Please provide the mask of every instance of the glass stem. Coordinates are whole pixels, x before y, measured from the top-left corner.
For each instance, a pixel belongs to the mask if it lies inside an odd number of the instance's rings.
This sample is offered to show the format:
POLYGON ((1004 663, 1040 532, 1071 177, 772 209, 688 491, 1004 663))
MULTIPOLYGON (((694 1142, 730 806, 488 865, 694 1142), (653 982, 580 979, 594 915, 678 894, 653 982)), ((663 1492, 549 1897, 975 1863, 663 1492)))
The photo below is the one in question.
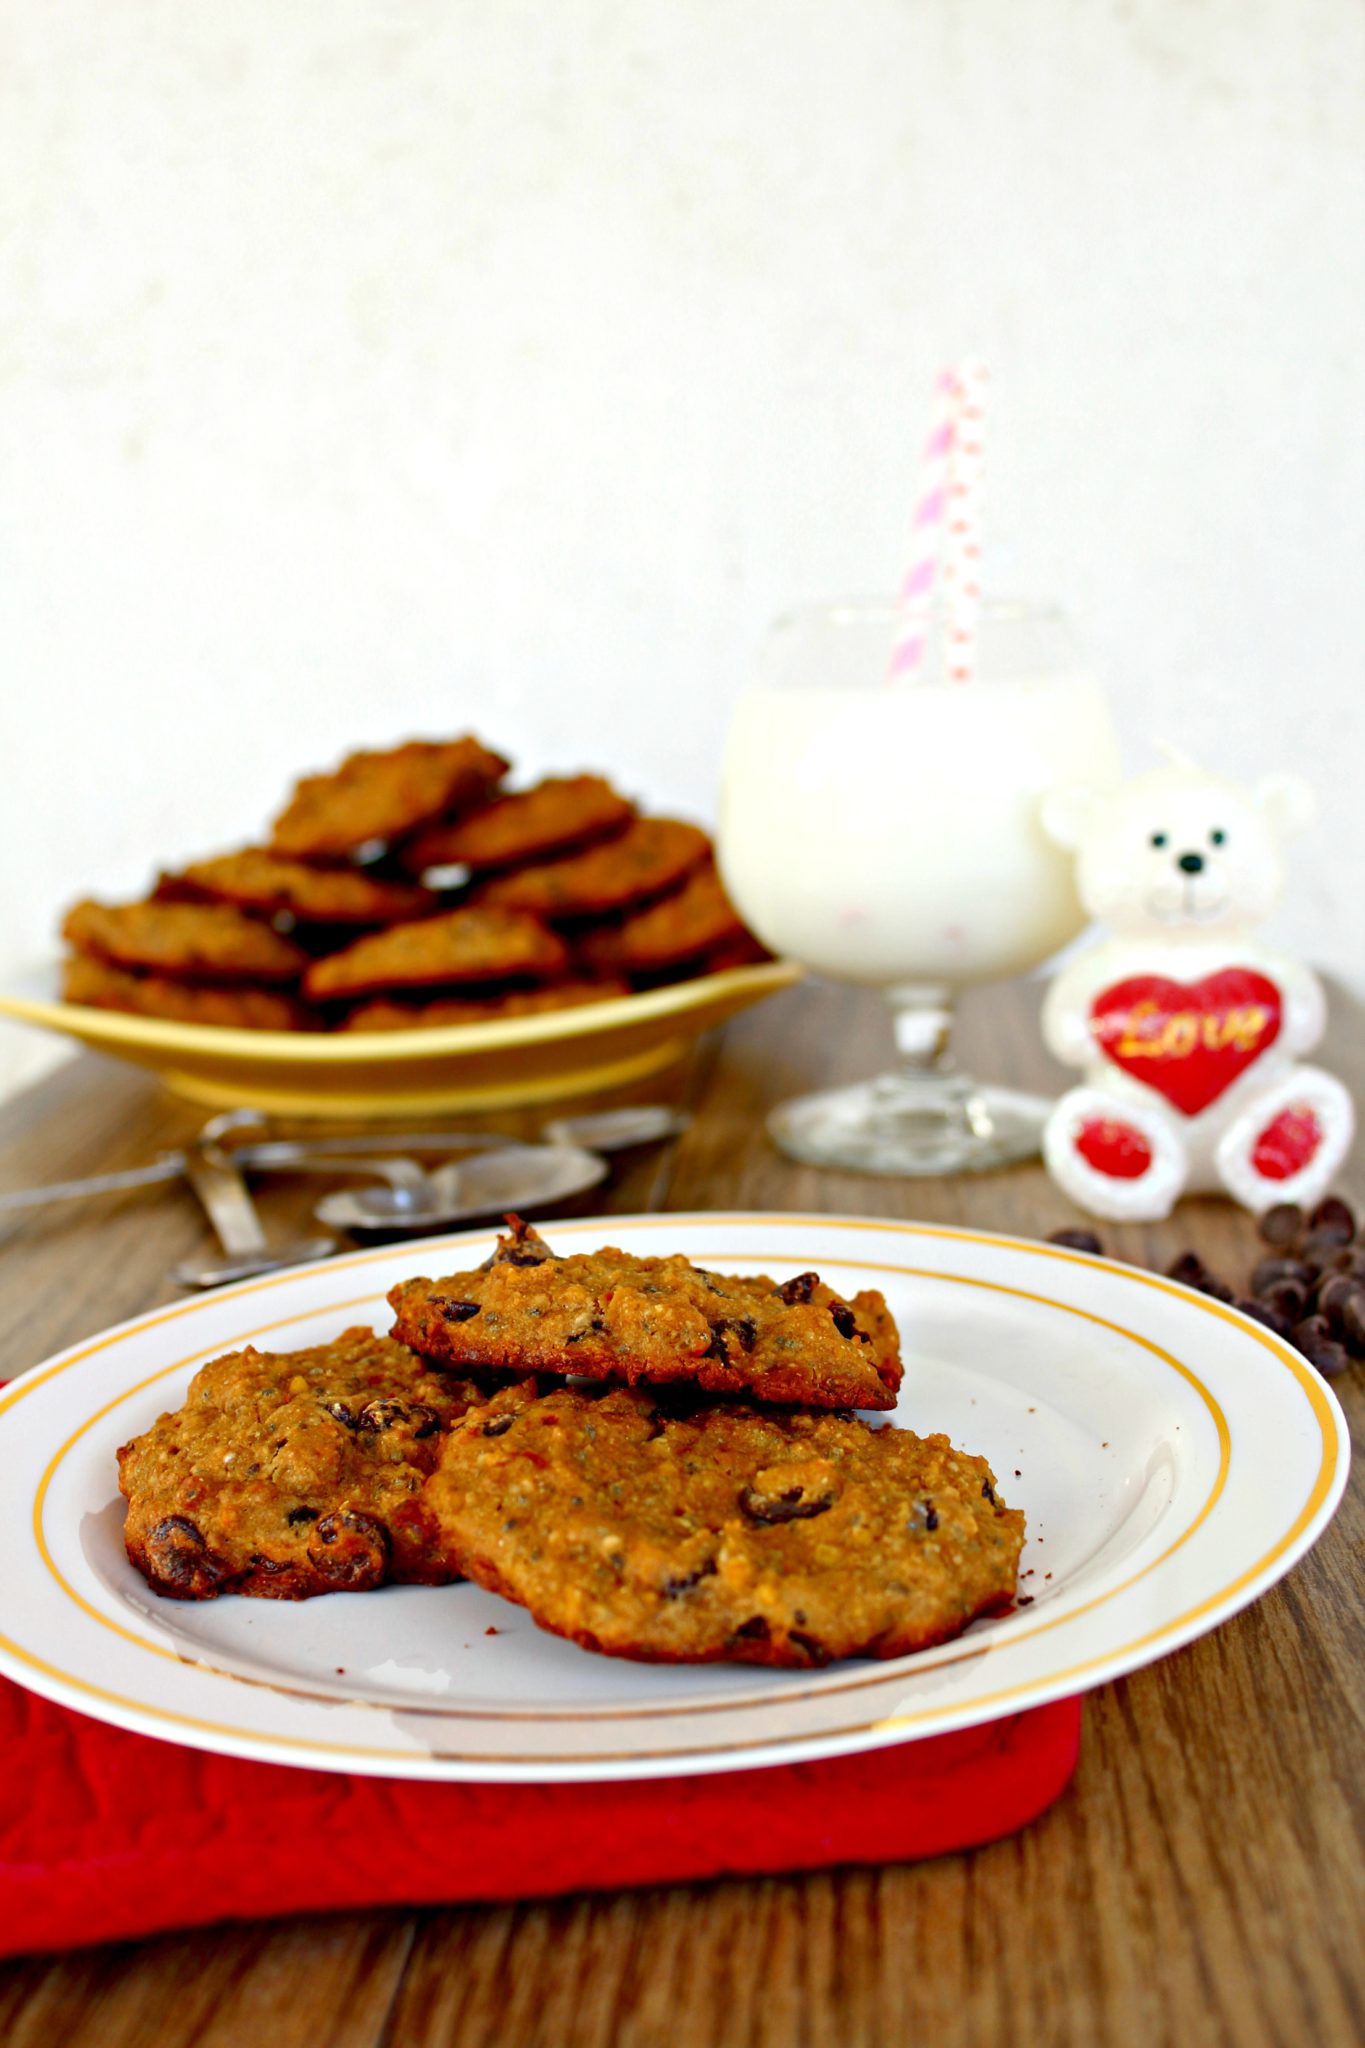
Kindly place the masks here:
POLYGON ((945 987, 913 985, 894 988, 887 992, 899 1062, 899 1078, 912 1085, 933 1078, 941 1081, 954 1073, 955 1065, 950 1048, 954 1016, 952 992, 945 987))

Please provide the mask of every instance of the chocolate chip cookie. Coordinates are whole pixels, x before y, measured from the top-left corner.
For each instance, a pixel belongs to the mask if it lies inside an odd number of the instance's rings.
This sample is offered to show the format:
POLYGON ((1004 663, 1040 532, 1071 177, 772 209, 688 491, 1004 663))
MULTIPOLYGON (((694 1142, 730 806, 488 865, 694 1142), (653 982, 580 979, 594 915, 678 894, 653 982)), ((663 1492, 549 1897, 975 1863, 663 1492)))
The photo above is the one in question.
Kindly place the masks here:
POLYGON ((549 777, 532 789, 500 797, 458 819, 428 827, 402 848, 403 865, 412 873, 456 864, 478 871, 540 860, 548 855, 596 841, 625 828, 634 815, 635 806, 600 776, 549 777))
POLYGON ((679 1415, 643 1390, 540 1389, 524 1381, 453 1424, 424 1497, 447 1551, 471 1580, 526 1607, 541 1627, 606 1654, 660 1662, 738 1662, 807 1668, 850 1656, 895 1657, 948 1640, 977 1617, 1004 1609, 1014 1596, 1025 1516, 1003 1504, 986 1460, 954 1450, 948 1439, 837 1417, 711 1402, 679 1415))
POLYGON ((538 919, 516 911, 468 907, 364 937, 346 949, 312 963, 304 978, 304 991, 311 1000, 330 1001, 407 987, 423 987, 518 978, 549 979, 567 967, 569 954, 562 941, 538 919))
POLYGON ((578 855, 500 875, 480 885, 473 900, 483 904, 526 910, 555 921, 594 917, 648 900, 674 887, 710 855, 710 841, 700 829, 681 820, 637 819, 621 835, 578 855))
POLYGON ((271 830, 272 851, 307 860, 343 860, 371 843, 395 841, 461 805, 483 800, 496 786, 510 764, 470 735, 448 742, 412 741, 388 751, 360 751, 346 758, 337 770, 301 779, 271 830))
POLYGON ((308 964, 308 955, 268 925, 226 904, 190 904, 147 901, 111 906, 88 900, 75 905, 63 921, 63 936, 76 950, 132 968, 146 969, 177 979, 196 982, 289 984, 297 982, 308 964))
POLYGON ((692 872, 680 889, 616 925, 585 934, 578 943, 579 956, 593 968, 636 974, 648 973, 709 954, 745 936, 744 923, 726 893, 713 865, 707 865, 692 872))
POLYGON ((173 981, 163 976, 127 971, 86 955, 74 954, 63 964, 62 998, 67 1002, 158 1019, 223 1028, 282 1031, 314 1028, 317 1021, 300 1003, 274 990, 238 985, 216 987, 173 981))
POLYGON ((898 1333, 882 1295, 867 1290, 846 1301, 810 1271, 786 1280, 726 1277, 697 1268, 682 1256, 640 1257, 611 1248, 557 1258, 536 1231, 515 1218, 489 1264, 479 1270, 401 1283, 390 1292, 396 1338, 422 1354, 459 1368, 544 1372, 652 1384, 679 1381, 707 1391, 743 1394, 751 1399, 832 1408, 886 1409, 894 1406, 902 1374, 898 1333))
POLYGON ((440 905, 431 892, 415 884, 376 878, 359 868, 312 866, 260 848, 249 848, 188 864, 181 872, 162 876, 156 895, 162 900, 219 900, 267 915, 286 914, 304 924, 374 926, 410 921, 435 912, 440 905))
POLYGON ((442 1585, 460 1576, 424 1503, 423 1486, 436 1463, 442 1435, 455 1420, 487 1398, 474 1383, 435 1371, 395 1343, 357 1326, 329 1344, 281 1355, 241 1350, 206 1365, 193 1377, 184 1407, 119 1449, 119 1485, 128 1502, 124 1540, 129 1558, 156 1592, 178 1599, 207 1599, 226 1592, 293 1601, 336 1590, 364 1591, 389 1581, 442 1585))

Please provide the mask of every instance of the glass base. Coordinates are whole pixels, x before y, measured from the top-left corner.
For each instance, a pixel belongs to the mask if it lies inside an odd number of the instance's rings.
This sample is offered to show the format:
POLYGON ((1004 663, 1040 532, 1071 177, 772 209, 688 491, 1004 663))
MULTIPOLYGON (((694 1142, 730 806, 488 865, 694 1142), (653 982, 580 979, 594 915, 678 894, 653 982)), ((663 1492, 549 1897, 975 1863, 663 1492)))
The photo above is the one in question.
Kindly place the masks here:
POLYGON ((1052 1105, 1046 1098, 1010 1089, 980 1084, 963 1075, 928 1074, 911 1082, 894 1073, 871 1082, 812 1094, 782 1103, 769 1114, 766 1127, 774 1143, 786 1156, 804 1163, 891 1176, 936 1176, 987 1169, 1035 1156, 1039 1152, 1043 1125, 1052 1105))

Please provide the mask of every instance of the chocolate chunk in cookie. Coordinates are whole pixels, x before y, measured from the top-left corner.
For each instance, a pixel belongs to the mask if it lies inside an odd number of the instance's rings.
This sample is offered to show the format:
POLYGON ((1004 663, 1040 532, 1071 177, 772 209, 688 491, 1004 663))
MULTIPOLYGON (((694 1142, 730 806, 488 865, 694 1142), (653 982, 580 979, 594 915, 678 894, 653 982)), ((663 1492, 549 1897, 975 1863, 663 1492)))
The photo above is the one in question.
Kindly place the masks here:
POLYGON ((731 1661, 803 1668, 850 1656, 896 1657, 952 1638, 977 1617, 1006 1608, 1014 1596, 1025 1517, 1002 1503, 986 1460, 954 1450, 948 1439, 832 1416, 709 1402, 679 1414, 644 1391, 539 1390, 529 1381, 505 1390, 452 1427, 425 1497, 444 1544, 470 1579, 527 1607, 539 1626, 606 1654, 663 1662, 731 1661))
POLYGON ((479 887, 474 900, 480 903, 529 911, 553 920, 571 920, 600 915, 651 899, 676 886, 710 855, 710 842, 700 829, 679 820, 639 818, 617 837, 578 855, 496 876, 479 887))
POLYGON ((407 987, 423 987, 518 978, 547 979, 563 971, 569 960, 564 943, 539 920, 519 912, 480 908, 463 908, 362 938, 346 949, 311 964, 304 979, 305 992, 312 1000, 336 1000, 407 987))
POLYGON ((195 1600, 230 1592, 275 1599, 300 1599, 335 1590, 363 1590, 391 1581, 441 1585, 459 1577, 423 1501, 423 1486, 436 1463, 443 1431, 486 1396, 470 1382, 432 1370, 409 1352, 366 1328, 351 1328, 333 1343, 282 1355, 240 1350, 202 1367, 191 1382, 185 1405, 119 1450, 119 1486, 129 1502, 124 1537, 129 1559, 158 1593, 195 1600))
POLYGON ((517 865, 598 841, 624 829, 635 814, 635 806, 601 777, 582 775, 566 778, 548 778, 530 790, 506 795, 455 820, 429 827, 402 847, 403 865, 414 874, 433 868, 463 866, 478 871, 517 865))
POLYGON ((395 1310, 394 1335, 416 1351, 452 1365, 656 1384, 678 1381, 709 1391, 739 1393, 756 1400, 837 1408, 892 1408, 902 1376, 897 1329, 881 1294, 867 1290, 846 1301, 812 1274, 802 1277, 801 1292, 767 1278, 724 1277, 695 1267, 684 1257, 641 1257, 610 1249, 556 1258, 538 1237, 523 1228, 487 1269, 401 1283, 388 1296, 395 1310))
POLYGON ((302 778, 272 829, 271 846, 277 853, 307 860, 343 860, 370 844, 397 840, 460 806, 485 799, 506 771, 509 763, 470 735, 450 742, 412 741, 388 751, 353 753, 333 772, 302 778))
POLYGON ((283 984, 297 982, 308 963, 307 954, 268 925, 228 905, 172 903, 149 901, 110 906, 87 900, 74 906, 63 923, 63 936, 76 950, 128 967, 144 969, 192 982, 283 984))

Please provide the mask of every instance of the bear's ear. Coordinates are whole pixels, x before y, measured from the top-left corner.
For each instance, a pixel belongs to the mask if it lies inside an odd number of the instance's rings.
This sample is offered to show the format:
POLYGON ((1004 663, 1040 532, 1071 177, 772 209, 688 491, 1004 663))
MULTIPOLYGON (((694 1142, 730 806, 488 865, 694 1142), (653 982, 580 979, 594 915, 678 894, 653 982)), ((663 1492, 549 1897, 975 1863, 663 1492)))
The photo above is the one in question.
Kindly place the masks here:
POLYGON ((1061 785, 1048 792, 1042 799, 1040 815, 1044 833, 1058 846, 1069 849, 1077 847, 1093 819, 1102 800, 1101 793, 1089 785, 1061 785))
POLYGON ((1253 801, 1276 837, 1283 839, 1307 828, 1316 815, 1316 801, 1312 788, 1303 778, 1289 773, 1277 772, 1261 778, 1252 791, 1253 801))

